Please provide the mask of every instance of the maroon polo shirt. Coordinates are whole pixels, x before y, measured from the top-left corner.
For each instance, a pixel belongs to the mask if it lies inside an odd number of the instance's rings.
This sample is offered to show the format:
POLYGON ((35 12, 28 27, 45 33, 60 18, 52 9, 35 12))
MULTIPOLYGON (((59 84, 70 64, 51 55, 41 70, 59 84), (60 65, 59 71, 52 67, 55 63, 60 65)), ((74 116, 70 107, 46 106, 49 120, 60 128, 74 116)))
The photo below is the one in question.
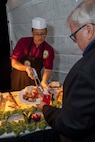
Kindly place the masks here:
MULTIPOLYGON (((26 56, 31 42, 32 41, 32 37, 24 37, 26 38, 22 38, 17 42, 16 47, 15 47, 11 56, 11 59, 15 59, 19 61, 25 56, 26 56)), ((52 69, 53 67, 54 54, 54 50, 45 40, 44 44, 43 59, 43 67, 45 67, 45 69, 52 69)), ((36 58, 40 57, 42 53, 41 53, 43 46, 43 44, 42 44, 37 47, 36 46, 33 41, 32 43, 32 47, 30 51, 29 55, 36 58)))

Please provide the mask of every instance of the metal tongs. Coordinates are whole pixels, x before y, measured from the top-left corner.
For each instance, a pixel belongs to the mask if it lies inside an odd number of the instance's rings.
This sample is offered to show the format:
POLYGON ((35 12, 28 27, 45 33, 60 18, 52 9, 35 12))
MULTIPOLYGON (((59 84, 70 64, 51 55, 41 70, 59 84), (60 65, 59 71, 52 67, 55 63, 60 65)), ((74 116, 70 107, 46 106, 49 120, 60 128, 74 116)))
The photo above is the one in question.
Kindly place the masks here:
POLYGON ((38 77, 35 79, 34 79, 36 87, 40 89, 42 93, 44 90, 44 88, 42 86, 40 81, 38 77))
POLYGON ((40 90, 43 94, 44 89, 43 86, 42 86, 39 78, 36 71, 35 70, 34 68, 33 71, 33 72, 36 77, 34 78, 35 84, 38 89, 39 92, 39 88, 40 90))

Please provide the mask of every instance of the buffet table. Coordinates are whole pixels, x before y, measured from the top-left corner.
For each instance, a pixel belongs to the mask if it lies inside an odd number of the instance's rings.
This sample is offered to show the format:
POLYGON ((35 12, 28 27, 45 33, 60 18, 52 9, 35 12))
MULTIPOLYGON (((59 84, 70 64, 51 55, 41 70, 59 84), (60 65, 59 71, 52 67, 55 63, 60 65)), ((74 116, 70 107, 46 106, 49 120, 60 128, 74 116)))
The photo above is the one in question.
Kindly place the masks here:
MULTIPOLYGON (((2 93, 6 101, 5 105, 5 109, 3 114, 4 116, 5 117, 0 120, 1 121, 0 130, 0 142, 60 142, 60 140, 59 135, 54 132, 44 119, 42 112, 38 109, 36 104, 26 104, 20 100, 19 95, 21 92, 22 91, 17 91, 9 93, 11 92, 2 93), (18 126, 18 124, 17 119, 14 119, 14 117, 15 113, 16 113, 18 117, 21 124, 22 125, 24 125, 26 122, 28 129, 18 133, 16 131, 15 135, 14 133, 16 130, 12 127, 14 131, 10 130, 10 123, 16 122, 18 126), (41 119, 39 121, 35 121, 30 119, 29 116, 31 116, 31 113, 37 113, 41 114, 41 119), (5 125, 6 128, 8 133, 6 133, 6 132, 2 134, 1 129, 3 129, 5 125), (15 109, 13 98, 14 98, 18 105, 15 109), (5 122, 5 118, 8 122, 9 123, 5 122), (24 114, 24 116, 22 119, 22 114, 24 114), (22 120, 24 118, 24 122, 23 124, 22 120), (3 120, 5 124, 2 124, 2 122, 3 120), (11 115, 9 115, 9 112, 11 112, 11 115), (31 131, 31 129, 33 125, 33 129, 31 131), (20 112, 20 114, 17 113, 20 112)), ((21 129, 21 127, 16 126, 19 128, 21 129)), ((13 127, 13 124, 12 125, 13 127)))

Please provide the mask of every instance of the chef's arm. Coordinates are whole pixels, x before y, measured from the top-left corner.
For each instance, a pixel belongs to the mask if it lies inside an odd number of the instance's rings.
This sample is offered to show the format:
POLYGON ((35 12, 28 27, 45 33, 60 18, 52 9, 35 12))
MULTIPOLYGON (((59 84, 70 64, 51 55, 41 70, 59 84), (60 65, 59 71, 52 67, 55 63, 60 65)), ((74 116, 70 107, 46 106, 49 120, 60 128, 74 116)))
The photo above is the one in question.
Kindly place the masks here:
POLYGON ((14 59, 12 59, 11 62, 12 68, 14 68, 21 71, 26 71, 26 66, 21 63, 18 61, 14 59))
POLYGON ((51 77, 52 71, 51 69, 44 69, 44 70, 41 83, 44 88, 48 89, 48 82, 51 77))
POLYGON ((35 69, 30 66, 26 66, 21 63, 18 61, 14 59, 13 58, 11 62, 12 68, 14 68, 20 71, 26 71, 29 78, 30 77, 32 79, 33 79, 37 78, 37 74, 35 69))

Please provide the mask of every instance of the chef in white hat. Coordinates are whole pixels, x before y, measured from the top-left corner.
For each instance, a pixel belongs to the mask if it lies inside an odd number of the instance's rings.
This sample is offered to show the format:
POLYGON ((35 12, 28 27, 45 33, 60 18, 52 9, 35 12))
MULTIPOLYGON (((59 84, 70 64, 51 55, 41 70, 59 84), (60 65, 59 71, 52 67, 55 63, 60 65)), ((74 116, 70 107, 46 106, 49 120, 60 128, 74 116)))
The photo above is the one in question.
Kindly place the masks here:
POLYGON ((54 49, 45 41, 47 34, 47 26, 46 19, 38 17, 32 19, 32 37, 23 37, 17 42, 16 47, 15 47, 11 56, 11 63, 13 70, 12 69, 11 82, 11 87, 12 91, 19 90, 20 90, 30 85, 35 85, 34 79, 38 76, 40 80, 43 87, 47 89, 48 89, 48 82, 51 76, 52 72, 54 56, 54 49), (43 73, 41 73, 41 72, 43 68, 43 73))

